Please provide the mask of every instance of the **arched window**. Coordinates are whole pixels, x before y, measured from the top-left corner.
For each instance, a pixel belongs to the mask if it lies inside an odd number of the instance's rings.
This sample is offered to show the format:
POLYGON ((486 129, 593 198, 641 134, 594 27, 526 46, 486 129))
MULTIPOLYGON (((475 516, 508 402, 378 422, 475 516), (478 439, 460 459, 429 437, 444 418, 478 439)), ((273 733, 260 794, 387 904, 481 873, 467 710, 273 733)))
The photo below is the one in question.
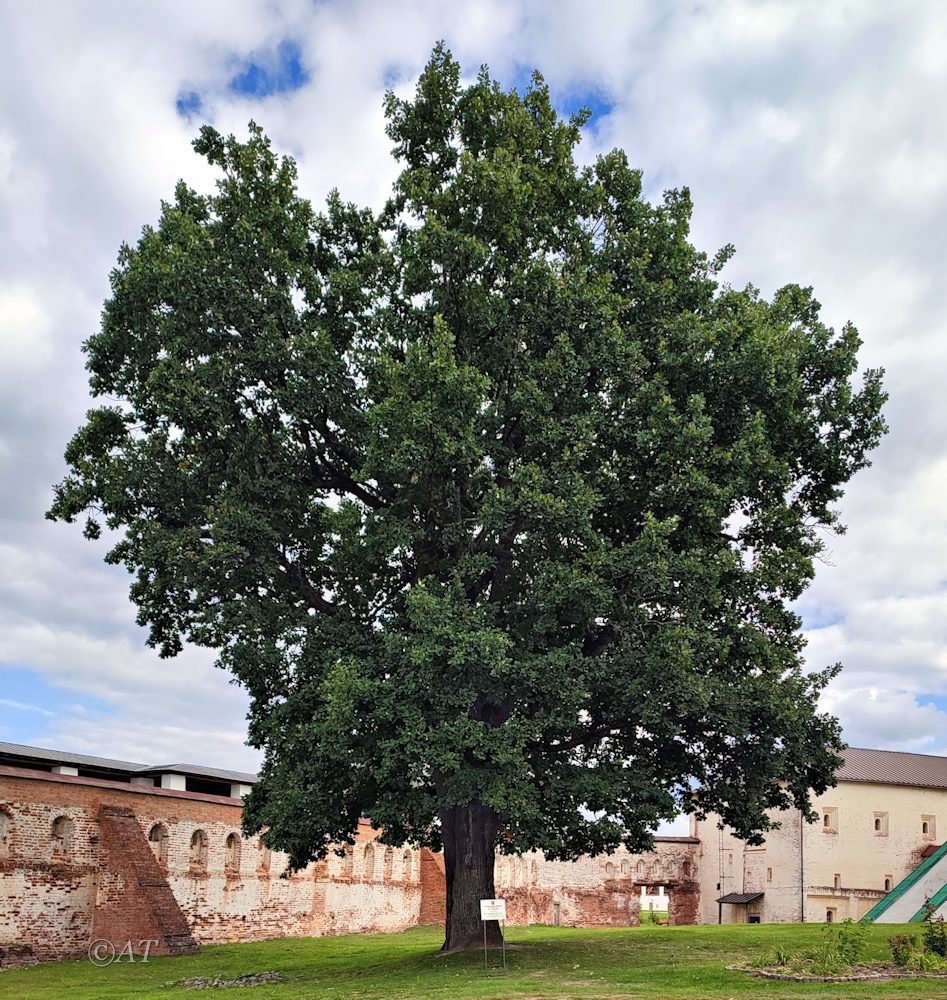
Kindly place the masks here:
POLYGON ((194 831, 190 840, 189 857, 190 867, 202 870, 206 870, 207 864, 207 836, 203 830, 198 829, 194 831))
POLYGON ((611 862, 607 862, 605 866, 605 875, 606 879, 613 879, 615 872, 615 866, 611 862))
POLYGON ((827 813, 823 815, 823 827, 828 829, 831 825, 831 816, 827 813))
POLYGON ((620 870, 622 875, 626 875, 630 874, 630 864, 627 860, 623 860, 620 866, 620 870))
POLYGON ((375 852, 372 844, 368 844, 365 848, 363 858, 363 877, 368 880, 374 880, 375 852))
POLYGON ((636 868, 637 874, 640 876, 644 874, 644 863, 640 859, 637 863, 636 868))
POLYGON ((267 847, 261 838, 258 842, 258 869, 262 871, 269 871, 271 862, 271 852, 269 847, 267 847))
POLYGON ((682 864, 682 873, 684 877, 690 877, 691 873, 691 866, 689 861, 684 861, 682 864))
POLYGON ((878 817, 874 817, 874 830, 877 832, 881 831, 882 827, 882 820, 878 817))
POLYGON ((412 878, 412 852, 409 850, 405 850, 403 854, 402 864, 403 880, 409 882, 412 878))
POLYGON ((12 816, 4 809, 0 807, 0 858, 10 857, 12 845, 12 816))
POLYGON ((65 856, 70 854, 72 849, 73 821, 65 816, 59 816, 53 822, 51 830, 52 847, 54 855, 65 856))
POLYGON ((230 873, 238 872, 240 868, 240 858, 241 846, 240 839, 237 834, 232 833, 227 836, 225 844, 225 870, 230 873))
POLYGON ((393 848, 389 846, 385 850, 384 854, 383 877, 385 882, 389 882, 392 878, 394 854, 393 848))
POLYGON ((929 832, 929 823, 926 821, 922 821, 922 834, 927 835, 929 832))
POLYGON ((159 864, 163 866, 167 866, 168 844, 168 832, 165 826, 159 823, 154 825, 149 832, 148 838, 150 846, 159 864))

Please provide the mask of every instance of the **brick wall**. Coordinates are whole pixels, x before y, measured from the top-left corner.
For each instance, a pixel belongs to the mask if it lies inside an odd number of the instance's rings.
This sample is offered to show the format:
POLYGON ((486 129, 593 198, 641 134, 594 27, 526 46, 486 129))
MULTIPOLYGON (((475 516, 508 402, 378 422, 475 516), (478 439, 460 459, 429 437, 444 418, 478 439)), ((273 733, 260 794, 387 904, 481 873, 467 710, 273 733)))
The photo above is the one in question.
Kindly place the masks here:
MULTIPOLYGON (((446 897, 442 856, 428 850, 386 847, 367 821, 360 822, 354 846, 286 877, 286 855, 262 850, 258 838, 241 835, 241 802, 213 796, 0 766, 0 807, 10 818, 9 834, 0 856, 0 941, 27 945, 40 960, 82 955, 93 938, 107 938, 120 949, 127 941, 158 940, 154 954, 187 952, 200 942, 250 941, 276 937, 402 930, 422 923, 443 923, 446 897), (71 824, 67 851, 54 852, 53 825, 62 816, 71 824), (154 853, 149 838, 157 826, 163 844, 154 853), (192 858, 192 843, 196 835, 207 847, 192 858)), ((696 841, 659 842, 654 854, 634 856, 622 851, 608 857, 552 863, 536 852, 521 858, 497 857, 496 894, 507 899, 510 923, 556 923, 574 926, 625 926, 637 923, 640 886, 665 884, 671 896, 671 922, 691 922, 696 912, 697 883, 683 870, 696 871, 696 841)))
POLYGON ((280 851, 265 855, 256 839, 241 836, 241 803, 213 796, 0 767, 0 806, 11 818, 5 857, 0 857, 0 941, 28 945, 40 960, 83 955, 92 939, 106 938, 122 948, 127 940, 155 939, 161 942, 152 953, 170 953, 188 948, 187 932, 198 942, 219 942, 368 931, 394 931, 418 924, 422 893, 420 852, 372 845, 379 835, 365 821, 359 825, 350 874, 336 855, 284 878, 288 859, 280 851), (53 854, 52 823, 62 815, 73 822, 68 853, 53 854), (160 865, 147 841, 150 831, 158 824, 166 831, 165 858, 160 865), (197 830, 206 836, 206 864, 194 865, 191 859, 191 840, 197 830), (240 839, 237 865, 228 865, 227 838, 232 834, 240 839))
POLYGON ((421 899, 418 920, 420 925, 443 925, 446 918, 446 886, 443 855, 424 848, 421 852, 420 863, 421 899))
POLYGON ((198 950, 187 919, 169 885, 166 871, 156 858, 131 808, 104 804, 98 814, 98 841, 101 863, 93 914, 92 937, 113 942, 131 942, 133 951, 159 955, 192 953, 198 950))
POLYGON ((549 861, 539 852, 531 852, 523 857, 499 855, 496 862, 495 881, 497 895, 507 900, 508 923, 515 924, 541 923, 568 926, 631 926, 639 924, 640 894, 642 886, 664 886, 669 898, 669 923, 695 923, 700 891, 697 879, 698 842, 689 838, 657 838, 654 853, 632 854, 623 849, 604 856, 584 856, 573 862, 549 861))

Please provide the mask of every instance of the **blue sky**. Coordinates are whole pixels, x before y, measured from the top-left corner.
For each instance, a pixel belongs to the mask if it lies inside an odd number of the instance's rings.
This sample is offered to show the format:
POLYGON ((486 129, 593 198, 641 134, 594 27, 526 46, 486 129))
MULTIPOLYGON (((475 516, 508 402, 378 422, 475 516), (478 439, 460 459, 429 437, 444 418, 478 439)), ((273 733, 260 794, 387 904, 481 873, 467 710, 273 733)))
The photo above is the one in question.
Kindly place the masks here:
POLYGON ((290 92, 304 86, 310 79, 309 71, 302 64, 302 56, 299 44, 291 40, 284 40, 271 52, 255 53, 245 60, 239 70, 228 82, 227 87, 233 93, 247 98, 260 100, 279 94, 290 92))
MULTIPOLYGON (((544 80, 550 87, 552 102, 558 113, 564 116, 570 116, 585 108, 592 113, 586 128, 591 132, 598 128, 602 119, 611 113, 615 106, 615 100, 610 97, 602 84, 594 81, 575 80, 570 82, 564 87, 555 85, 554 81, 544 80)), ((511 74, 497 76, 505 85, 516 89, 521 93, 525 93, 531 85, 534 68, 542 72, 542 68, 520 64, 514 66, 511 74)))
MULTIPOLYGON (((310 79, 310 73, 303 64, 300 45, 287 38, 271 50, 254 52, 244 56, 234 55, 231 59, 235 72, 224 84, 225 91, 248 100, 263 101, 276 95, 289 93, 306 85, 310 79)), ((207 117, 205 96, 195 89, 181 90, 176 99, 175 107, 179 115, 187 121, 198 121, 207 117)))
POLYGON ((54 686, 35 670, 3 664, 0 668, 2 691, 0 695, 0 741, 19 743, 36 743, 41 741, 48 727, 76 718, 84 722, 95 720, 104 726, 108 726, 108 718, 116 709, 107 702, 82 690, 81 682, 74 688, 54 686))
POLYGON ((790 280, 814 286, 829 324, 853 320, 863 334, 865 363, 886 366, 891 433, 842 501, 848 534, 831 538, 815 583, 798 605, 809 632, 808 661, 814 669, 841 659, 846 668, 824 698, 853 744, 947 753, 947 441, 945 286, 941 273, 947 218, 947 143, 942 96, 947 90, 947 10, 939 3, 786 4, 739 0, 703 5, 472 0, 467 4, 213 0, 186 9, 165 0, 144 5, 61 5, 54 19, 34 4, 6 5, 0 13, 0 327, 0 639, 0 737, 129 759, 186 760, 252 769, 258 757, 244 746, 246 699, 200 650, 163 662, 146 646, 127 598, 128 578, 68 527, 43 521, 52 483, 63 475, 62 448, 89 405, 80 342, 96 328, 118 246, 152 222, 180 176, 202 189, 214 179, 189 146, 203 120, 241 134, 252 117, 299 163, 300 188, 317 206, 333 186, 356 203, 380 206, 395 173, 380 107, 386 86, 407 96, 436 39, 444 38, 471 77, 485 61, 504 85, 522 87, 539 67, 561 112, 592 108, 580 155, 586 161, 618 144, 644 172, 645 190, 656 198, 664 186, 688 184, 695 204, 692 239, 709 252, 731 241, 738 250, 724 277, 736 286, 751 281, 767 294, 790 280))

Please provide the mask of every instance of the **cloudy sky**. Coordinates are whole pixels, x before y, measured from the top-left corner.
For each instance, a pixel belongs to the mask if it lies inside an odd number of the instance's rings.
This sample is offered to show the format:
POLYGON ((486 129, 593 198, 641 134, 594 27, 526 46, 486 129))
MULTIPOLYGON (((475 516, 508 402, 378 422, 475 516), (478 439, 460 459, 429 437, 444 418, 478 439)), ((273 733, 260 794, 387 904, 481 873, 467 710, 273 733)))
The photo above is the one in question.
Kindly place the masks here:
POLYGON ((153 221, 178 177, 205 188, 211 176, 189 146, 202 121, 243 134, 251 117, 300 162, 300 190, 318 204, 334 185, 349 199, 378 207, 395 172, 383 129, 382 98, 388 86, 408 94, 436 39, 443 38, 471 75, 484 62, 511 87, 540 67, 560 109, 592 108, 581 157, 621 145, 644 171, 649 198, 670 186, 690 185, 695 203, 694 239, 705 250, 733 241, 739 251, 724 276, 735 286, 751 281, 767 294, 790 280, 814 286, 831 326, 851 319, 862 333, 864 363, 886 367, 891 430, 870 469, 860 473, 841 504, 849 533, 832 540, 815 584, 800 603, 814 667, 842 659, 846 668, 825 699, 853 745, 947 753, 947 309, 947 6, 939 2, 683 2, 677 3, 405 2, 34 2, 0 1, 0 739, 151 762, 187 761, 253 769, 257 757, 243 745, 245 698, 199 649, 165 662, 146 648, 126 594, 129 579, 74 527, 44 521, 52 486, 64 473, 62 450, 89 405, 80 344, 95 328, 119 244, 153 221))

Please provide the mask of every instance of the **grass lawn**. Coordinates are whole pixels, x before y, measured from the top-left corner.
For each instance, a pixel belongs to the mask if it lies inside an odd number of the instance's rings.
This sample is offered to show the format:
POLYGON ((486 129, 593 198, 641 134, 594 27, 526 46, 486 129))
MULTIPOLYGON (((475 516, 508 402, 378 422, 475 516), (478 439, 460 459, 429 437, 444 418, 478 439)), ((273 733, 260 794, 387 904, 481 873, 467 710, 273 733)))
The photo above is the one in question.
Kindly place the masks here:
MULTIPOLYGON (((217 996, 231 1000, 266 1000, 270 998, 348 998, 396 1000, 474 998, 608 998, 735 998, 817 996, 838 998, 947 997, 947 980, 908 980, 882 984, 799 984, 761 980, 723 968, 729 963, 753 957, 776 946, 799 950, 815 946, 821 933, 820 925, 770 925, 718 927, 645 927, 608 930, 580 930, 546 927, 510 928, 506 972, 499 968, 500 953, 489 953, 490 971, 484 971, 483 952, 436 957, 443 935, 435 928, 420 928, 401 934, 344 936, 203 947, 200 956, 152 959, 146 964, 119 964, 100 969, 83 960, 0 971, 0 997, 59 1000, 93 1000, 217 996), (207 994, 168 984, 186 977, 233 977, 264 971, 281 972, 285 982, 207 994)), ((889 925, 870 928, 870 958, 889 958, 885 938, 906 929, 889 925)))

